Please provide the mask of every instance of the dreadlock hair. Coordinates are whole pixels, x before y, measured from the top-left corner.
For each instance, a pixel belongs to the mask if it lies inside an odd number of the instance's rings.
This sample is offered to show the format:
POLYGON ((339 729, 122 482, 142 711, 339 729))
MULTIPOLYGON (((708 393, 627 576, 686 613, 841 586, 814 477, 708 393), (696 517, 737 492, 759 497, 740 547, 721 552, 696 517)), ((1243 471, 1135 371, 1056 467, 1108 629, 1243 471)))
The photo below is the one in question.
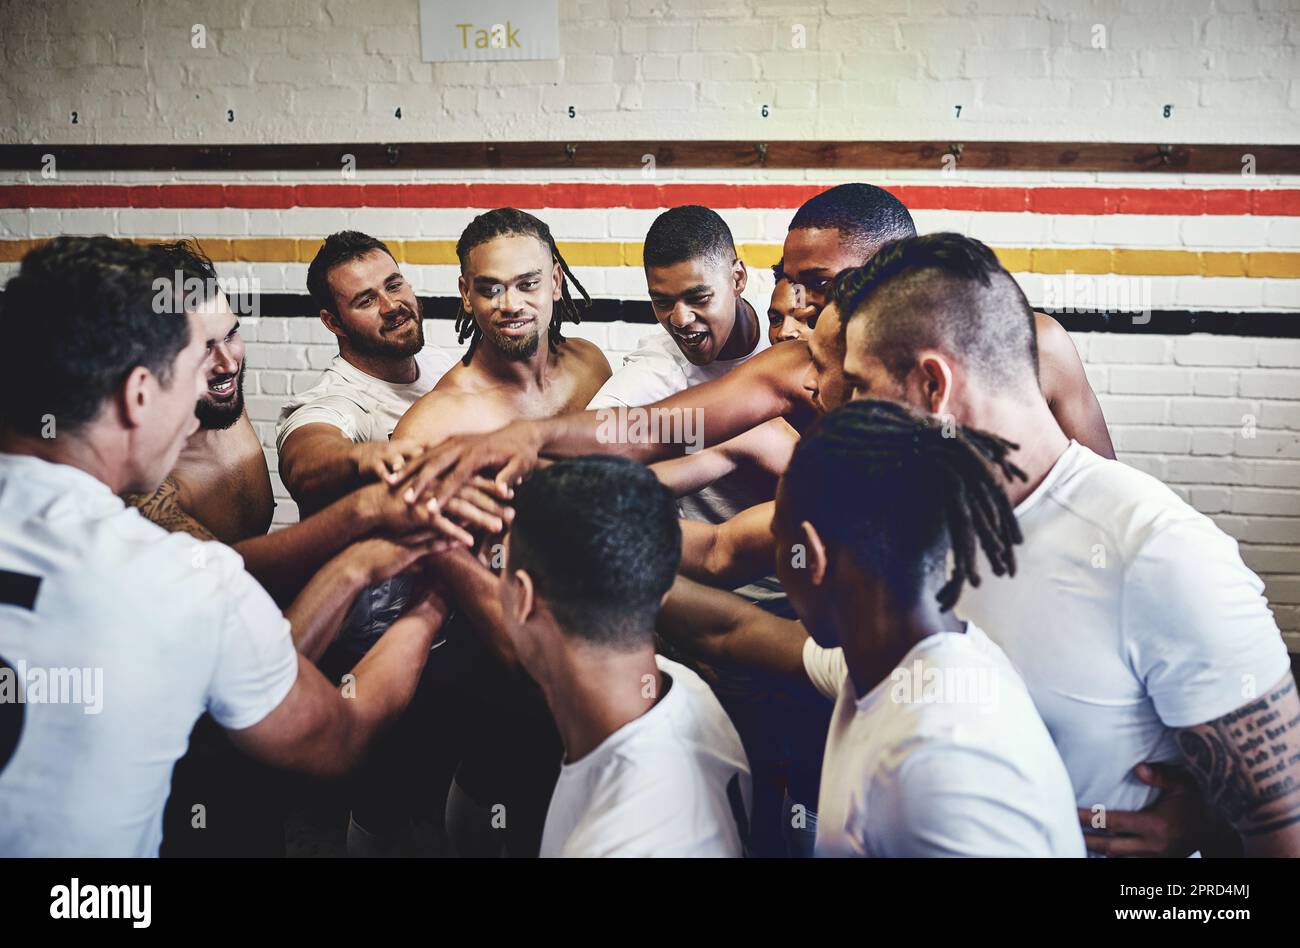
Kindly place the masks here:
MULTIPOLYGON (((531 236, 539 240, 549 248, 553 262, 560 265, 563 276, 561 290, 562 297, 558 304, 561 318, 552 318, 549 328, 548 337, 552 349, 565 341, 560 327, 565 316, 574 324, 580 324, 578 308, 572 297, 569 286, 570 281, 581 295, 585 305, 590 307, 591 297, 572 272, 559 250, 548 226, 537 217, 512 207, 493 209, 475 217, 463 232, 458 241, 456 251, 463 271, 471 249, 489 241, 503 236, 531 236)), ((471 312, 462 303, 454 324, 459 342, 463 343, 468 338, 470 342, 461 363, 468 366, 483 336, 471 312)))
POLYGON ((1008 453, 1018 446, 989 433, 955 424, 952 419, 923 415, 895 402, 863 400, 849 403, 823 417, 810 435, 800 440, 784 477, 785 496, 794 507, 796 522, 810 521, 828 541, 844 545, 862 570, 884 579, 903 607, 916 606, 930 571, 942 568, 948 550, 953 551, 953 571, 935 597, 944 612, 954 607, 965 583, 979 586, 976 543, 982 548, 995 575, 1015 575, 1014 545, 1023 539, 1010 502, 994 473, 1023 480, 1026 474, 1008 460, 1008 453))

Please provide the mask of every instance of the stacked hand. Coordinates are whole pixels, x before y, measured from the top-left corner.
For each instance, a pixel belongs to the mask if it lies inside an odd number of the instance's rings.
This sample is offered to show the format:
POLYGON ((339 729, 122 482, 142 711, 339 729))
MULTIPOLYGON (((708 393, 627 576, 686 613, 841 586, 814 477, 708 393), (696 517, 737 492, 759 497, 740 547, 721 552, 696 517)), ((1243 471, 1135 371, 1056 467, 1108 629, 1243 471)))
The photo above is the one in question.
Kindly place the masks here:
POLYGON ((358 479, 363 483, 377 480, 382 482, 394 474, 403 470, 408 462, 422 454, 425 446, 416 440, 402 438, 387 441, 363 442, 353 445, 350 456, 355 467, 358 479))
POLYGON ((503 501, 513 497, 513 488, 537 466, 542 443, 536 427, 527 421, 518 421, 488 434, 455 436, 426 451, 386 479, 392 486, 400 485, 411 503, 434 501, 443 508, 460 493, 462 487, 478 479, 479 486, 486 482, 494 484, 492 493, 503 501), (494 471, 490 478, 482 476, 494 471))
POLYGON ((513 516, 513 510, 505 504, 492 480, 476 476, 467 483, 441 508, 434 499, 420 501, 411 490, 400 484, 391 486, 383 482, 366 486, 356 492, 357 513, 367 529, 397 537, 416 530, 434 530, 446 537, 468 546, 474 546, 475 540, 472 531, 490 534, 501 534, 513 516))

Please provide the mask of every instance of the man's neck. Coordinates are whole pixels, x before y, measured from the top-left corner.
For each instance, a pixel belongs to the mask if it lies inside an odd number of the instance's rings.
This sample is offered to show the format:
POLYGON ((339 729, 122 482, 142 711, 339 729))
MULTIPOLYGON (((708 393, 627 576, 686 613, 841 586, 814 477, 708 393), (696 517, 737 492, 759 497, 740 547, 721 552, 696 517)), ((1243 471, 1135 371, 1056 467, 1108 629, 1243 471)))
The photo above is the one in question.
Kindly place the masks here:
POLYGON ((941 612, 934 597, 935 589, 923 588, 918 605, 908 609, 900 609, 894 604, 868 592, 870 585, 865 583, 844 583, 838 602, 832 608, 830 617, 837 639, 842 645, 848 671, 858 698, 866 695, 893 672, 917 643, 942 632, 961 632, 965 626, 950 612, 941 612))
POLYGON ((367 375, 392 384, 408 384, 416 381, 419 376, 419 367, 414 356, 399 358, 384 357, 361 352, 344 343, 340 343, 340 355, 345 361, 367 375))
POLYGON ((1003 482, 1011 503, 1016 506, 1039 486, 1068 447, 1070 440, 1061 429, 1045 399, 1037 393, 1024 398, 994 396, 981 399, 969 409, 970 426, 992 433, 1019 446, 1009 454, 1009 460, 1026 473, 1026 480, 1013 479, 1003 482))
POLYGON ((719 352, 716 360, 731 360, 742 358, 752 352, 757 341, 760 329, 757 315, 751 305, 741 297, 737 297, 734 325, 728 339, 719 352))
POLYGON ((651 646, 628 653, 579 644, 544 658, 544 668, 534 670, 554 716, 565 750, 565 763, 580 761, 622 727, 646 713, 662 694, 663 684, 651 646))
POLYGON ((67 465, 82 470, 108 486, 115 493, 122 493, 128 486, 128 473, 113 459, 116 453, 104 440, 89 435, 72 437, 66 434, 49 439, 28 436, 8 429, 0 431, 0 452, 35 457, 50 463, 67 465))
POLYGON ((483 375, 494 383, 528 392, 546 390, 549 380, 549 373, 553 366, 552 351, 548 334, 542 333, 535 353, 527 359, 517 359, 507 356, 484 338, 480 340, 469 368, 483 375))

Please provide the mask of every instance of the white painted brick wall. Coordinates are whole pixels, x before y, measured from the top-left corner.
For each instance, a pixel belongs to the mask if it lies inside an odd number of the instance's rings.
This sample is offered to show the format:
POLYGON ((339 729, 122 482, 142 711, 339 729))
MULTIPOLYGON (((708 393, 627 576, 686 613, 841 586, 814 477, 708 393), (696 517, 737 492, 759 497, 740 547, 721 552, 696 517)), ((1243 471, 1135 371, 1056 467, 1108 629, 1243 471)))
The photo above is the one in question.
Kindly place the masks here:
POLYGON ((1295 3, 1248 0, 1239 3, 1102 0, 1045 4, 1033 1, 935 3, 930 0, 673 0, 561 0, 560 62, 421 63, 416 0, 279 0, 48 0, 0 5, 0 43, 5 53, 5 86, 0 92, 0 141, 149 142, 158 140, 252 142, 382 140, 574 139, 681 137, 1069 138, 1091 140, 1294 141, 1300 96, 1295 3), (205 49, 190 45, 194 25, 207 28, 205 49))

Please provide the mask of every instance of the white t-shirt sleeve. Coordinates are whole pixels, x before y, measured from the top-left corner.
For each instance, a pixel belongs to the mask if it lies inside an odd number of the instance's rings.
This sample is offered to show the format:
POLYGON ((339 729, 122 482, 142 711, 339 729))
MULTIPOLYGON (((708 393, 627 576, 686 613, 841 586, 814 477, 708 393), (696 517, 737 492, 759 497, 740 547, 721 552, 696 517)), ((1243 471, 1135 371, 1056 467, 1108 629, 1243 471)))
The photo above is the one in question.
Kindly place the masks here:
POLYGON ((685 389, 688 385, 685 375, 670 355, 657 346, 643 343, 642 347, 627 356, 622 366, 615 371, 591 400, 587 408, 634 407, 651 404, 685 389))
POLYGON ((1009 762, 971 748, 938 740, 909 753, 893 768, 882 768, 873 775, 866 809, 871 815, 872 830, 868 845, 871 855, 879 857, 1047 857, 1053 855, 1048 837, 1041 823, 1016 805, 1034 792, 1020 772, 1009 762))
POLYGON ((803 648, 803 661, 805 670, 813 687, 826 698, 835 700, 848 674, 847 667, 842 648, 827 649, 820 646, 810 637, 805 642, 803 648))
POLYGON ((1137 675, 1143 680, 1160 720, 1170 727, 1187 727, 1211 721, 1242 707, 1290 671, 1289 655, 1263 593, 1263 583, 1241 560, 1236 541, 1203 518, 1186 518, 1154 532, 1127 565, 1121 610, 1124 647, 1137 675))
POLYGON ((321 395, 296 406, 288 405, 277 428, 277 451, 281 448, 288 435, 307 424, 323 423, 338 428, 351 441, 359 443, 371 440, 371 416, 356 402, 342 395, 321 395))
POLYGON ((216 664, 207 697, 207 709, 220 726, 231 730, 247 728, 262 720, 283 701, 297 680, 298 656, 291 637, 289 623, 269 595, 243 568, 232 571, 231 583, 225 593, 226 608, 221 627, 216 664))

